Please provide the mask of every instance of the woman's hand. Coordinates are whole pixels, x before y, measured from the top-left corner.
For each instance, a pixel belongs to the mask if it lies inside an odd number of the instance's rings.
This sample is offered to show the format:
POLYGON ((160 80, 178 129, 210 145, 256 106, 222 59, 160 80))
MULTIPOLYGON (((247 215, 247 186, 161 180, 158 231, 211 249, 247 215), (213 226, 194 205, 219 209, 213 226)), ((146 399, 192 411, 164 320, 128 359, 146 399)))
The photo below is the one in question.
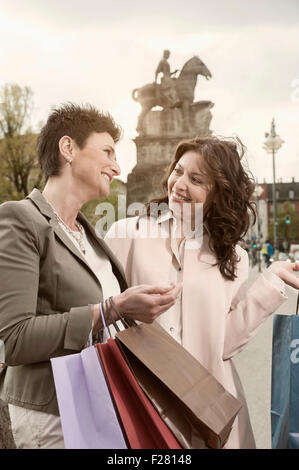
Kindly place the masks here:
POLYGON ((175 285, 174 284, 164 287, 156 286, 142 285, 129 288, 119 295, 113 296, 113 300, 117 309, 124 317, 147 323, 151 323, 160 315, 173 306, 182 288, 182 284, 175 285))
POLYGON ((285 261, 276 261, 271 264, 271 266, 267 269, 281 278, 285 283, 294 288, 299 289, 299 277, 293 272, 295 271, 299 271, 299 262, 289 263, 291 262, 285 261))

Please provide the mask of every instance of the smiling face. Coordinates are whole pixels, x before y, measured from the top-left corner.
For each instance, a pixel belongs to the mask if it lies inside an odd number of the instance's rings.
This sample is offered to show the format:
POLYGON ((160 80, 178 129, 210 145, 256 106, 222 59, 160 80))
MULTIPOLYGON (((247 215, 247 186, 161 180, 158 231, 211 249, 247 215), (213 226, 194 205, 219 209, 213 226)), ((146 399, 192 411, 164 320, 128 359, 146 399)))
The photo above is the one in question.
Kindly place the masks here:
POLYGON ((176 215, 179 208, 181 216, 183 213, 182 208, 184 204, 191 204, 191 210, 192 222, 194 222, 196 207, 196 203, 205 204, 211 186, 208 177, 204 169, 203 159, 200 154, 192 150, 191 150, 184 153, 178 161, 168 179, 168 191, 169 207, 176 215))
POLYGON ((99 133, 93 132, 87 139, 81 150, 75 143, 73 149, 72 176, 81 192, 83 191, 86 195, 86 200, 106 197, 109 195, 110 185, 114 177, 120 174, 120 169, 115 157, 115 144, 113 138, 107 133, 99 133))
POLYGON ((190 150, 183 154, 177 163, 168 180, 168 194, 169 202, 174 202, 182 204, 185 202, 190 203, 205 203, 209 189, 208 178, 204 170, 203 159, 201 155, 194 151, 190 150))

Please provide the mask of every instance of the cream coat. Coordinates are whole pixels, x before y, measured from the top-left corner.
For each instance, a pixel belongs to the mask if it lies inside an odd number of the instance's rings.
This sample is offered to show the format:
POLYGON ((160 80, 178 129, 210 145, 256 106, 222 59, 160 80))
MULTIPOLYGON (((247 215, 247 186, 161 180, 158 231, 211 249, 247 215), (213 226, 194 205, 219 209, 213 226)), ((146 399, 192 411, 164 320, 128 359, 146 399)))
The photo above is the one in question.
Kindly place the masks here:
POLYGON ((208 236, 204 235, 201 248, 185 249, 183 265, 180 267, 173 254, 170 238, 151 238, 145 235, 145 225, 158 223, 144 218, 140 219, 139 231, 136 227, 137 217, 116 221, 107 234, 105 240, 123 266, 129 286, 144 284, 160 285, 169 283, 169 268, 172 263, 177 263, 177 269, 181 269, 183 285, 182 292, 182 345, 213 374, 224 387, 242 402, 243 406, 235 422, 226 448, 255 448, 255 444, 243 388, 232 360, 233 356, 241 351, 249 340, 254 336, 259 325, 282 304, 287 297, 281 292, 262 274, 249 289, 247 289, 248 269, 248 254, 238 245, 236 249, 240 259, 237 269, 237 278, 233 281, 225 280, 217 267, 212 266, 215 262, 215 257, 208 246, 208 236))

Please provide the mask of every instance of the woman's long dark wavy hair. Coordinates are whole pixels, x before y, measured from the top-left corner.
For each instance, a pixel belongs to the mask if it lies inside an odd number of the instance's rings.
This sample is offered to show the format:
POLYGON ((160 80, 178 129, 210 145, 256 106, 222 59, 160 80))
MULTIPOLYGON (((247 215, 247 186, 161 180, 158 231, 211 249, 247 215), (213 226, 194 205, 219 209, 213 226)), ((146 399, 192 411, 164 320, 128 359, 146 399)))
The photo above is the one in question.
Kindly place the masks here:
POLYGON ((161 198, 150 201, 147 205, 147 215, 150 215, 150 204, 154 202, 159 204, 164 202, 168 205, 167 185, 168 179, 181 157, 188 151, 194 151, 203 157, 204 165, 204 170, 211 184, 211 189, 204 204, 203 219, 204 225, 210 235, 209 240, 209 247, 216 256, 216 265, 225 279, 232 280, 236 279, 236 266, 238 259, 235 247, 243 238, 251 224, 251 213, 253 217, 252 223, 255 223, 256 217, 255 203, 251 200, 255 185, 253 176, 243 168, 241 161, 245 153, 246 149, 239 138, 220 138, 212 136, 200 137, 180 142, 177 146, 173 160, 168 169, 162 184, 166 192, 166 196, 161 198))

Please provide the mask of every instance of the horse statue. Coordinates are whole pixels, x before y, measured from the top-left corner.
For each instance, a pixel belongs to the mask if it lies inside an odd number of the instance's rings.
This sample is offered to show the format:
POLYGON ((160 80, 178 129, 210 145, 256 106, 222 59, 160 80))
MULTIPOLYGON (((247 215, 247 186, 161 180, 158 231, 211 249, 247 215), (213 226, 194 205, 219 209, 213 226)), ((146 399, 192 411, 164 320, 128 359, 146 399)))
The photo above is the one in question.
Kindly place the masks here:
POLYGON ((194 56, 185 63, 177 78, 169 78, 167 88, 164 84, 151 83, 139 88, 134 89, 132 93, 132 98, 141 104, 142 110, 138 119, 137 130, 139 133, 143 133, 143 125, 144 119, 147 114, 153 107, 158 106, 165 108, 181 107, 182 111, 185 128, 188 129, 189 119, 189 113, 190 107, 194 100, 194 92, 197 81, 197 76, 202 74, 207 80, 213 76, 207 67, 198 56, 194 56))

